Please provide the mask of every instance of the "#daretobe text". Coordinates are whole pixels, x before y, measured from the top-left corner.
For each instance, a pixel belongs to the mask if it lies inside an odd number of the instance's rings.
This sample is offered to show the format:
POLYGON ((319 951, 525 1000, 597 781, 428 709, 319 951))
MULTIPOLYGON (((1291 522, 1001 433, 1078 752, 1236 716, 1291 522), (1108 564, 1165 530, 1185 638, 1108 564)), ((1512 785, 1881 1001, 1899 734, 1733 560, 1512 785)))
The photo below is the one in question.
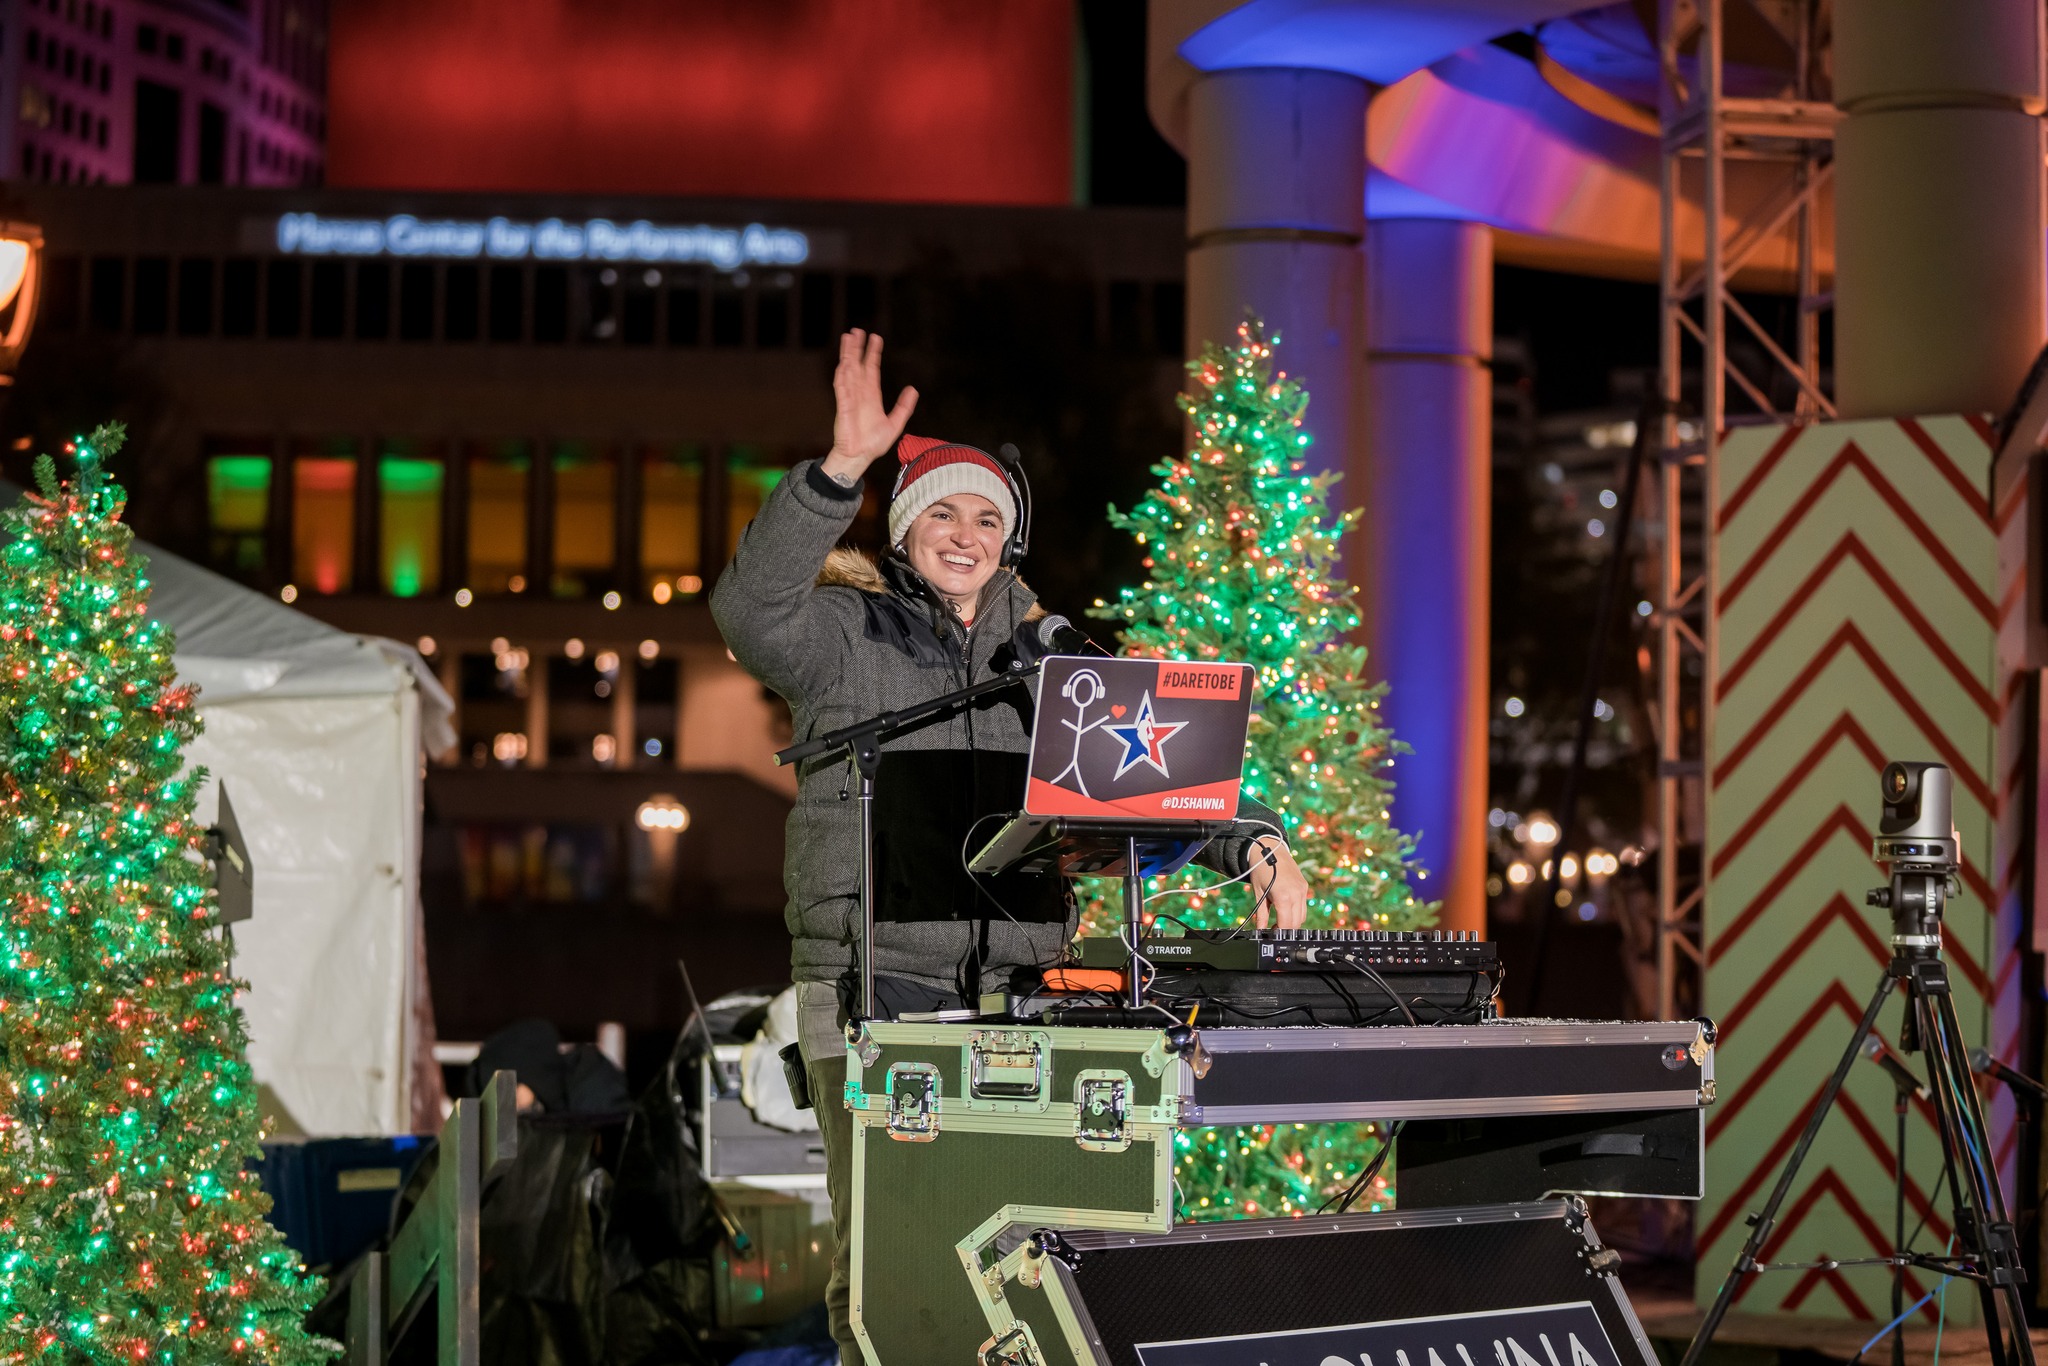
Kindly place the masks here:
POLYGON ((486 220, 422 220, 404 213, 381 219, 329 218, 313 213, 288 213, 278 217, 275 234, 277 249, 286 254, 314 255, 617 261, 709 265, 724 271, 747 265, 800 265, 809 257, 810 243, 803 231, 752 224, 739 228, 706 225, 662 225, 643 220, 622 224, 598 217, 574 224, 554 217, 535 223, 496 217, 486 220))

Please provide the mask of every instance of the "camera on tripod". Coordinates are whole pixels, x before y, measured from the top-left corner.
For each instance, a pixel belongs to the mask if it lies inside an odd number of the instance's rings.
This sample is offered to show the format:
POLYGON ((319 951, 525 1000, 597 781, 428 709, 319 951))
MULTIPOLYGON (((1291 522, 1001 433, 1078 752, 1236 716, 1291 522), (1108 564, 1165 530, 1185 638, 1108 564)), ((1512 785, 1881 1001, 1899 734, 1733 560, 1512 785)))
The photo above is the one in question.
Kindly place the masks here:
POLYGON ((1944 764, 1894 761, 1884 767, 1880 779, 1882 810, 1872 854, 1890 873, 1890 884, 1867 892, 1867 904, 1893 911, 1893 948, 1904 953, 1936 951, 1940 946, 1940 920, 1946 899, 1959 893, 1960 843, 1953 822, 1953 773, 1944 764))
MULTIPOLYGON (((1798 1173, 1841 1090, 1894 988, 1905 993, 1906 1009, 1899 1036, 1901 1050, 1925 1056, 1925 1088, 1941 1142, 1955 1236, 1941 1254, 1914 1252, 1905 1227, 1905 1096, 1922 1088, 1918 1083, 1901 1091, 1894 1246, 1888 1257, 1825 1260, 1823 1266, 1877 1265, 1893 1270, 1893 1321, 1886 1332, 1899 1328, 1911 1311, 1902 1309, 1905 1268, 1912 1267, 1976 1284, 1993 1366, 2035 1366, 2027 1322, 2023 1260, 1992 1156, 1996 1148, 1970 1071, 1971 1050, 1958 1017, 1941 949, 1941 917, 1947 898, 1957 895, 1962 848, 1953 822, 1953 773, 1942 764, 1896 761, 1886 764, 1880 778, 1882 810, 1872 854, 1889 872, 1889 885, 1869 891, 1867 903, 1892 911, 1892 955, 1837 1066, 1829 1078, 1767 1200, 1749 1219, 1750 1234, 1680 1364, 1699 1366, 1746 1276, 1769 1270, 1811 1270, 1811 1263, 1769 1264, 1762 1255, 1798 1173)), ((1893 1338, 1893 1360, 1903 1366, 1903 1339, 1893 1338)), ((1873 1058, 1888 1052, 1880 1041, 1873 1058)))

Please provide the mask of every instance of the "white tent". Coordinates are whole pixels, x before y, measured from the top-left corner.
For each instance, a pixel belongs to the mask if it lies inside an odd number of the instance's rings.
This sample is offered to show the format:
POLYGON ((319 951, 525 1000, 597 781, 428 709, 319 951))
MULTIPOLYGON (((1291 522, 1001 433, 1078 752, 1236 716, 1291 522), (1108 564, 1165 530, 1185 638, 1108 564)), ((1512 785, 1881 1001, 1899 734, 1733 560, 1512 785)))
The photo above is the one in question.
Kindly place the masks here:
POLYGON ((211 823, 224 783, 250 851, 254 875, 254 919, 234 927, 236 972, 250 983, 245 999, 252 1065, 271 1102, 309 1135, 382 1134, 408 1130, 415 994, 422 989, 416 963, 423 745, 437 751, 450 743, 450 699, 409 647, 341 632, 165 551, 139 544, 149 561, 152 612, 175 632, 177 674, 200 688, 197 707, 206 727, 187 757, 213 775, 199 800, 199 816, 211 823))

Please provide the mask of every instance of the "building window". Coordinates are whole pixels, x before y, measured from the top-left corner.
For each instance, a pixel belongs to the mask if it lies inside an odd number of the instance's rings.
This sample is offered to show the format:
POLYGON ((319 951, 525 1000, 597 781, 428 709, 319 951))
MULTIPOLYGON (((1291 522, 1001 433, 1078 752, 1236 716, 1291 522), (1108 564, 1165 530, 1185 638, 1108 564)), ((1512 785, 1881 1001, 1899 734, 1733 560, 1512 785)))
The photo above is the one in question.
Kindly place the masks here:
POLYGON ((340 439, 316 444, 299 452, 293 462, 293 580, 301 591, 329 595, 347 592, 353 583, 356 461, 351 441, 340 439))
POLYGON ((489 281, 489 339, 494 342, 519 343, 525 336, 525 274, 520 266, 499 265, 491 267, 489 281))
POLYGON ((799 327, 799 343, 806 348, 823 348, 830 345, 833 335, 833 277, 828 274, 813 272, 803 275, 800 286, 799 327))
POLYGON ((311 283, 310 332, 313 337, 321 339, 340 338, 345 328, 347 277, 345 262, 321 259, 312 264, 311 283))
POLYGON ((136 42, 137 50, 144 53, 156 53, 160 45, 160 31, 156 25, 144 23, 138 26, 136 32, 136 42))
POLYGON ((127 264, 124 259, 116 257, 97 257, 92 260, 89 273, 88 309, 90 326, 100 332, 119 332, 124 325, 127 264))
POLYGON ((355 336, 359 340, 386 340, 391 332, 392 271, 388 262, 367 260, 357 263, 355 336))
POLYGON ((303 324, 303 271, 300 261, 273 258, 265 266, 265 332, 269 338, 295 338, 300 335, 303 324))
POLYGON ((218 185, 226 182, 228 133, 228 116, 226 110, 212 102, 202 101, 199 106, 197 160, 197 178, 200 183, 218 185))
POLYGON ((621 339, 625 344, 639 346, 651 345, 656 339, 658 294, 662 278, 659 269, 646 268, 641 270, 629 270, 624 277, 620 321, 621 339))
POLYGON ((716 347, 736 347, 744 344, 744 325, 746 294, 730 278, 717 282, 711 293, 711 344, 716 347))
POLYGON ((480 273, 477 265, 457 263, 447 266, 443 277, 444 301, 443 338, 451 342, 474 342, 479 335, 480 291, 480 273))
POLYGON ((68 332, 78 327, 80 296, 83 273, 81 258, 66 255, 49 258, 40 311, 39 326, 51 332, 68 332))
POLYGON ((524 442, 508 441, 472 451, 468 460, 467 585, 475 593, 495 595, 525 590, 528 559, 528 508, 531 462, 530 447, 524 442))
POLYGON ((548 762, 566 767, 631 766, 619 762, 616 733, 612 722, 621 667, 626 667, 617 650, 596 650, 576 660, 556 656, 546 661, 549 711, 548 732, 548 762))
POLYGON ((246 582, 260 580, 266 565, 266 540, 271 490, 272 464, 267 441, 240 441, 209 438, 204 444, 209 453, 206 462, 208 513, 208 550, 210 566, 222 573, 246 582), (236 452, 265 451, 262 455, 236 452))
POLYGON ((200 337, 211 335, 213 326, 213 295, 215 262, 208 258, 184 258, 178 265, 177 315, 179 336, 200 337))
POLYGON ((680 669, 676 660, 667 658, 636 661, 633 751, 624 766, 652 767, 673 765, 676 761, 677 712, 680 690, 680 669))
POLYGON ((667 339, 670 346, 695 347, 702 343, 702 299, 701 277, 695 272, 671 272, 668 300, 667 339))
POLYGON ((616 586, 616 519, 617 491, 616 466, 610 456, 577 442, 555 445, 550 456, 553 485, 553 567, 552 596, 582 598, 616 586))
POLYGON ((879 288, 877 278, 870 274, 850 274, 845 277, 845 326, 849 329, 857 328, 871 330, 875 329, 879 312, 879 288))
POLYGON ((222 269, 221 334, 227 337, 252 337, 256 334, 258 318, 258 270, 256 261, 247 257, 227 260, 222 269))
POLYGON ((493 764, 510 767, 525 759, 526 698, 529 691, 531 664, 524 651, 508 648, 499 654, 464 654, 459 657, 457 689, 460 703, 458 710, 459 744, 474 766, 483 767, 493 764))
POLYGON ((133 178, 135 182, 172 184, 179 182, 182 103, 181 93, 174 88, 146 80, 137 80, 136 85, 133 133, 133 178))
POLYGON ((169 321, 170 261, 161 257, 145 257, 136 259, 132 327, 136 335, 153 336, 167 332, 169 321))
POLYGON ((646 450, 641 458, 640 537, 642 568, 641 591, 657 602, 694 595, 703 589, 700 564, 703 453, 696 447, 684 445, 646 450))
POLYGON ((759 448, 738 444, 731 449, 728 464, 727 552, 738 545, 741 533, 758 512, 769 493, 787 472, 788 466, 771 461, 759 448))
POLYGON ((431 340, 434 332, 435 292, 435 266, 425 262, 407 262, 399 268, 399 335, 402 340, 415 341, 431 340))
POLYGON ((563 266, 539 266, 534 269, 533 340, 541 344, 558 344, 567 341, 569 328, 569 271, 563 266))
POLYGON ((616 339, 618 331, 618 295, 619 273, 615 267, 583 268, 577 276, 580 315, 577 329, 580 340, 587 342, 609 342, 616 339))
POLYGON ((385 441, 381 447, 378 462, 379 523, 381 584, 385 592, 395 597, 413 597, 439 591, 444 474, 442 461, 418 442, 385 441))
POLYGON ((183 62, 185 53, 185 40, 182 34, 170 32, 165 35, 165 55, 171 62, 183 62))
POLYGON ((756 292, 755 342, 758 347, 765 349, 780 349, 788 346, 791 332, 792 291, 793 279, 788 273, 783 273, 763 280, 756 292))

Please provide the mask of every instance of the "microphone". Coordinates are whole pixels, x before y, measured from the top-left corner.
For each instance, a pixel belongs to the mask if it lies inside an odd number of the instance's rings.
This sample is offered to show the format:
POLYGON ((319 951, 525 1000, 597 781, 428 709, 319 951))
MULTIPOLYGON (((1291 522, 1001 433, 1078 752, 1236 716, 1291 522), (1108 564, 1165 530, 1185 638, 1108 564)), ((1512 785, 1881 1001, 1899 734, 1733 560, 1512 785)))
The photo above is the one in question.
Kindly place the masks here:
POLYGON ((1036 622, 1036 640, 1046 654, 1087 655, 1106 658, 1116 657, 1075 626, 1064 615, 1049 615, 1036 622))
POLYGON ((1883 1068, 1901 1093, 1910 1093, 1923 1100, 1929 1097, 1929 1089, 1882 1037, 1874 1033, 1866 1036, 1861 1048, 1863 1056, 1883 1068))
POLYGON ((1970 1050, 1970 1064, 1973 1072, 1994 1077, 2017 1092, 2022 1092, 2037 1100, 2048 1098, 2048 1087, 1994 1057, 1987 1048, 1975 1047, 1970 1050))

